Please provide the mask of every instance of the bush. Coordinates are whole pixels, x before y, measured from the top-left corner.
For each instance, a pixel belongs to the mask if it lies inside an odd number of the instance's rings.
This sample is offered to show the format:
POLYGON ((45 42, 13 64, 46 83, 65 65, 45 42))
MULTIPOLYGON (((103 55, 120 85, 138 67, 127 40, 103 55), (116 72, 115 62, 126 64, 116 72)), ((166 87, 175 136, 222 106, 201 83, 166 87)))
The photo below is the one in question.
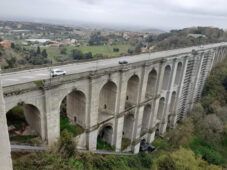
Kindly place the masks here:
POLYGON ((189 118, 187 119, 180 124, 179 124, 177 128, 171 131, 168 135, 169 139, 169 143, 174 147, 184 146, 188 144, 188 143, 192 138, 194 130, 194 126, 191 119, 189 118))
POLYGON ((210 145, 202 139, 200 138, 196 138, 196 136, 190 144, 190 148, 194 151, 194 153, 201 156, 202 158, 210 163, 218 165, 222 164, 224 162, 223 157, 219 154, 221 153, 219 153, 213 149, 214 147, 210 145))
POLYGON ((92 57, 92 53, 90 52, 86 53, 84 53, 84 59, 91 59, 92 57))
POLYGON ((119 52, 119 48, 113 48, 113 52, 119 52))
POLYGON ((152 168, 150 169, 155 170, 174 170, 176 169, 176 165, 172 158, 171 157, 168 153, 165 153, 163 154, 157 158, 152 162, 152 168))
POLYGON ((198 124, 198 129, 197 129, 199 136, 200 136, 205 140, 209 141, 211 143, 216 143, 220 142, 223 130, 223 125, 221 121, 216 115, 217 114, 208 114, 210 115, 206 115, 202 121, 198 124))
POLYGON ((61 135, 58 145, 58 151, 64 158, 68 158, 73 156, 75 154, 76 150, 76 145, 74 141, 73 142, 73 137, 72 133, 68 132, 67 130, 63 130, 61 134, 61 135))
POLYGON ((71 53, 71 57, 76 60, 80 60, 83 59, 84 55, 83 54, 80 50, 76 49, 73 49, 71 53))

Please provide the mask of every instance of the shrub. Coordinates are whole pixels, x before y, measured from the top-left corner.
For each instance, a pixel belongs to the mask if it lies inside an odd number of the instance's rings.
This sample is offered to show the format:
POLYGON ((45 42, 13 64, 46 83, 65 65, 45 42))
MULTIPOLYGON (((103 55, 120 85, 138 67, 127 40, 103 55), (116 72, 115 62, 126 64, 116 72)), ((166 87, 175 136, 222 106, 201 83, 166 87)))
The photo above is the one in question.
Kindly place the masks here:
POLYGON ((169 154, 170 153, 164 153, 161 155, 152 162, 152 168, 150 169, 155 170, 174 170, 176 169, 176 165, 175 163, 169 154))
POLYGON ((119 52, 119 48, 113 48, 113 52, 119 52))
POLYGON ((72 133, 68 132, 67 130, 63 130, 61 134, 61 135, 58 145, 58 151, 64 158, 68 158, 74 155, 76 151, 76 145, 74 141, 73 142, 73 137, 72 133))
POLYGON ((194 152, 196 155, 200 155, 202 158, 210 163, 218 165, 222 164, 224 162, 223 157, 219 154, 221 153, 219 153, 213 149, 214 147, 209 144, 202 139, 200 138, 194 138, 192 142, 190 143, 190 147, 194 152))

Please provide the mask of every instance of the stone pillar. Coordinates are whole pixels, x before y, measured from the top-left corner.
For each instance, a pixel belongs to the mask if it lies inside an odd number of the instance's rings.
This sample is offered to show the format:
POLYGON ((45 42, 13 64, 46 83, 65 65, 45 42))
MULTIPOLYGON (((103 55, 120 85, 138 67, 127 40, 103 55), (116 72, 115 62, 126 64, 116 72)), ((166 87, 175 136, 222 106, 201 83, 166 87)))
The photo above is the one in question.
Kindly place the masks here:
POLYGON ((59 108, 59 101, 58 97, 53 97, 56 95, 54 91, 53 93, 51 89, 49 90, 45 90, 45 105, 46 111, 45 109, 46 115, 46 126, 47 134, 46 132, 48 144, 50 146, 55 143, 59 139, 60 135, 60 110, 58 110, 59 108))
POLYGON ((2 82, 1 73, 1 67, 0 69, 0 130, 1 128, 0 133, 0 169, 5 170, 12 170, 12 165, 11 156, 10 151, 11 153, 9 138, 7 123, 6 118, 5 108, 5 104, 3 96, 2 82))
POLYGON ((124 121, 124 115, 118 115, 121 113, 125 110, 125 103, 127 87, 126 74, 127 68, 125 71, 123 67, 122 69, 119 73, 119 84, 118 86, 119 88, 117 96, 117 107, 116 112, 115 127, 115 133, 114 137, 115 149, 116 152, 120 152, 121 150, 122 140, 122 136, 124 121))
POLYGON ((96 128, 97 129, 93 129, 88 132, 87 133, 87 146, 89 151, 95 151, 96 150, 97 142, 98 129, 96 128))
POLYGON ((114 140, 115 144, 115 150, 116 152, 120 152, 121 151, 122 137, 123 127, 124 121, 124 117, 122 116, 118 118, 117 117, 115 124, 116 127, 114 128, 116 129, 115 132, 115 142, 114 140))
POLYGON ((89 85, 89 93, 88 114, 88 129, 89 129, 87 133, 87 144, 88 150, 92 151, 96 150, 97 141, 98 129, 98 125, 97 127, 98 121, 98 111, 99 93, 98 88, 100 81, 93 73, 91 76, 90 74, 89 85))

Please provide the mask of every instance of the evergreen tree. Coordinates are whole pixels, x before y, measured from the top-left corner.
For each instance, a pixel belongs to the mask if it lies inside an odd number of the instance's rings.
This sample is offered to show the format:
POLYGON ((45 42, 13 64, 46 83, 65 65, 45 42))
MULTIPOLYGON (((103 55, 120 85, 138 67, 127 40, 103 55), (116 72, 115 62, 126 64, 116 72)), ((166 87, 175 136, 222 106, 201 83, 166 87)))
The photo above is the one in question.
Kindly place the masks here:
POLYGON ((35 52, 39 55, 41 52, 39 45, 37 48, 37 52, 35 52))
POLYGON ((48 55, 45 48, 44 50, 43 48, 42 52, 42 56, 45 58, 47 58, 48 55))

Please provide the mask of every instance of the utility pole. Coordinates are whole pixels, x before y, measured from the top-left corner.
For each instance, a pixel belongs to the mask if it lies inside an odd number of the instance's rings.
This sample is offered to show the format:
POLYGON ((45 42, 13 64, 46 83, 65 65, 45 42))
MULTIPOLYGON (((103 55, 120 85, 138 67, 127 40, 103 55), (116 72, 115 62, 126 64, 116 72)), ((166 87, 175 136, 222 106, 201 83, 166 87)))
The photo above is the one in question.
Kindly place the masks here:
MULTIPOLYGON (((12 170, 12 166, 11 153, 10 153, 11 151, 9 138, 7 122, 6 118, 5 107, 5 103, 3 95, 2 81, 1 70, 1 65, 0 68, 0 169, 5 170, 12 170)), ((1 62, 1 55, 0 57, 0 64, 1 62)))

